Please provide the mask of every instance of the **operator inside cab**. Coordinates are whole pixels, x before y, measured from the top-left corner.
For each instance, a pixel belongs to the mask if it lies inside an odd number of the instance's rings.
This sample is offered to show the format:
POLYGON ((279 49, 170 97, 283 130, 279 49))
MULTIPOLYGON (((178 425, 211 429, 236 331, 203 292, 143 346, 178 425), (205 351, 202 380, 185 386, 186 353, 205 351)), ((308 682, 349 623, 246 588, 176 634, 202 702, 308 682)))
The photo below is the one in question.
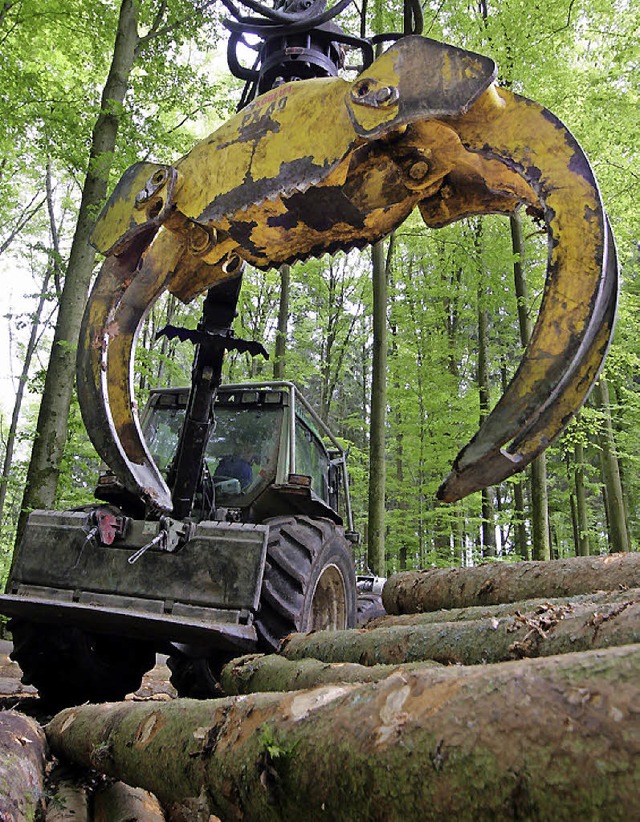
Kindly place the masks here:
POLYGON ((214 473, 214 479, 237 479, 240 483, 242 492, 253 482, 253 476, 252 465, 255 461, 255 452, 252 444, 246 437, 237 441, 237 447, 234 454, 222 456, 218 465, 214 473))

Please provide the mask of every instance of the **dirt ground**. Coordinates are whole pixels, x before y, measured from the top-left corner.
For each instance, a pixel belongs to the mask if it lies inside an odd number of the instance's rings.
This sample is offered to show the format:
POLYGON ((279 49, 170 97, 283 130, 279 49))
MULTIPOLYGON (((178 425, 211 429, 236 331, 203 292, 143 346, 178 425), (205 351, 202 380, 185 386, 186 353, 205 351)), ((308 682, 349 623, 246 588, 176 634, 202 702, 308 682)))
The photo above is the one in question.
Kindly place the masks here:
MULTIPOLYGON (((20 667, 10 659, 9 655, 12 649, 11 643, 5 640, 0 640, 0 710, 7 709, 15 709, 39 719, 40 708, 37 692, 32 686, 22 684, 20 680, 22 675, 20 667)), ((146 701, 165 701, 175 698, 176 693, 169 681, 170 672, 166 665, 166 657, 158 655, 156 666, 144 678, 140 689, 133 694, 127 696, 127 700, 146 701)))

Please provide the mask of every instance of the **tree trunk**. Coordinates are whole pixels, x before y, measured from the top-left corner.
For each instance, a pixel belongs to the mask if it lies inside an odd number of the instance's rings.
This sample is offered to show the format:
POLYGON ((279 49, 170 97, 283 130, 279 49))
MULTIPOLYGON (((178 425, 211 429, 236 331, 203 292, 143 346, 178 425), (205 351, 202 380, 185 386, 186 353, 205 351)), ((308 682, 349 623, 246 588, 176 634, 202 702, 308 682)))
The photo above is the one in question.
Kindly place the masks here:
POLYGON ((574 457, 575 461, 574 472, 574 479, 576 494, 576 513, 578 536, 576 551, 579 556, 590 556, 589 531, 586 495, 584 481, 584 449, 582 443, 577 442, 575 446, 574 457))
POLYGON ((606 489, 606 498, 608 510, 609 530, 609 543, 611 552, 630 552, 626 522, 626 515, 621 481, 612 425, 608 386, 606 379, 602 376, 595 386, 593 392, 595 400, 603 415, 603 424, 600 439, 603 474, 603 479, 606 489))
POLYGON ((5 822, 31 822, 43 807, 44 784, 44 770, 47 754, 47 747, 44 733, 33 719, 12 711, 2 711, 0 715, 0 821, 5 822))
POLYGON ((461 622, 374 628, 357 631, 319 632, 311 634, 294 634, 285 640, 280 653, 290 660, 300 660, 307 657, 329 663, 356 663, 373 666, 411 663, 428 660, 444 664, 480 665, 527 657, 547 656, 636 643, 640 642, 640 601, 627 600, 602 607, 594 612, 593 605, 574 605, 542 606, 539 612, 521 613, 511 616, 461 622))
POLYGON ((569 558, 551 563, 540 562, 492 563, 470 568, 458 568, 403 572, 388 578, 383 590, 383 601, 386 611, 391 614, 412 613, 478 605, 496 604, 540 597, 570 596, 603 590, 614 590, 620 587, 640 587, 640 555, 623 553, 606 556, 569 558))
POLYGON ((97 210, 105 198, 119 124, 119 110, 123 103, 139 40, 137 28, 137 7, 134 0, 123 0, 121 7, 111 66, 103 92, 100 112, 93 131, 89 160, 76 227, 69 257, 36 429, 36 436, 27 475, 16 541, 20 541, 29 511, 35 508, 51 508, 55 502, 60 466, 67 436, 67 424, 74 382, 76 346, 96 255, 89 242, 97 210))
MULTIPOLYGON (((479 278, 477 298, 478 302, 478 345, 477 378, 480 411, 479 422, 480 427, 488 415, 490 408, 490 387, 488 363, 488 319, 485 304, 485 294, 484 285, 481 278, 479 278)), ((488 487, 481 490, 482 548, 482 556, 489 557, 496 557, 496 543, 493 499, 493 489, 488 487)), ((476 236, 476 252, 480 260, 480 237, 477 231, 476 236)))
MULTIPOLYGON (((532 531, 532 560, 550 560, 549 526, 546 461, 546 455, 542 454, 532 462, 530 472, 531 479, 532 531)), ((532 327, 529 315, 529 302, 528 289, 523 264, 525 250, 521 216, 516 211, 509 216, 514 260, 513 266, 515 289, 517 300, 520 335, 522 345, 527 346, 532 332, 532 327)))
POLYGON ((284 263, 280 268, 280 280, 281 282, 274 356, 273 371, 273 377, 277 380, 283 380, 285 377, 285 362, 289 308, 289 302, 291 271, 290 265, 284 263))
POLYGON ((385 440, 386 428, 387 357, 387 273, 385 263, 384 244, 382 240, 372 247, 373 307, 373 346, 370 435, 368 524, 368 545, 367 560, 369 569, 376 575, 385 576, 385 514, 386 458, 385 440))
POLYGON ((151 791, 163 802, 199 799, 223 819, 393 819, 414 820, 519 818, 564 820, 634 818, 640 787, 640 770, 636 767, 640 744, 639 687, 640 649, 630 646, 604 651, 468 668, 429 668, 394 674, 375 684, 328 686, 285 694, 256 694, 212 701, 178 700, 162 704, 126 703, 84 706, 60 712, 46 727, 53 752, 151 791))

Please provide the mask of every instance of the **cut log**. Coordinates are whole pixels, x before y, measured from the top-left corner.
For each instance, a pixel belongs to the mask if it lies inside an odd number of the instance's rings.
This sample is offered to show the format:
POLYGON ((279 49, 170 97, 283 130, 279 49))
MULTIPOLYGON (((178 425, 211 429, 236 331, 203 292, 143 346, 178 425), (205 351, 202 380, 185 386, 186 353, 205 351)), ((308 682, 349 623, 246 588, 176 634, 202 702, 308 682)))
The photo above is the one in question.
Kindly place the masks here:
POLYGON ((47 748, 44 733, 38 724, 32 719, 14 711, 5 711, 0 713, 0 821, 5 822, 30 822, 43 808, 44 769, 47 756, 47 748))
MULTIPOLYGON (((254 654, 235 659, 225 665, 221 672, 220 683, 225 695, 237 695, 250 693, 300 690, 328 684, 378 682, 399 669, 397 665, 379 665, 370 667, 352 663, 328 663, 306 658, 298 661, 291 661, 276 654, 266 655, 254 654)), ((403 666, 403 670, 410 670, 412 666, 403 666)), ((424 666, 422 662, 417 664, 424 666)))
POLYGON ((389 614, 412 613, 518 601, 540 597, 562 597, 599 591, 640 587, 640 553, 621 553, 596 557, 577 557, 549 562, 488 563, 474 568, 458 568, 403 572, 388 578, 383 590, 383 604, 389 614))
POLYGON ((279 653, 291 660, 311 658, 328 663, 346 662, 372 666, 410 663, 422 660, 432 660, 439 663, 472 665, 528 657, 546 656, 623 645, 640 642, 640 603, 626 600, 594 610, 592 606, 576 605, 546 606, 533 613, 463 622, 451 622, 357 630, 289 635, 279 653))
POLYGON ((415 820, 519 818, 564 820, 635 818, 640 790, 640 687, 640 646, 470 668, 444 669, 437 667, 393 674, 379 683, 322 687, 285 694, 256 694, 210 701, 180 700, 162 704, 128 703, 83 706, 66 710, 55 716, 46 729, 53 752, 152 791, 163 802, 200 798, 221 819, 392 819, 415 820))
POLYGON ((439 622, 455 622, 494 618, 500 618, 518 613, 528 613, 537 611, 548 606, 579 605, 592 606, 595 611, 607 605, 627 601, 640 602, 640 587, 627 590, 605 591, 568 597, 538 598, 521 601, 482 606, 472 606, 423 612, 381 616, 372 619, 363 626, 366 630, 403 625, 418 625, 439 622))

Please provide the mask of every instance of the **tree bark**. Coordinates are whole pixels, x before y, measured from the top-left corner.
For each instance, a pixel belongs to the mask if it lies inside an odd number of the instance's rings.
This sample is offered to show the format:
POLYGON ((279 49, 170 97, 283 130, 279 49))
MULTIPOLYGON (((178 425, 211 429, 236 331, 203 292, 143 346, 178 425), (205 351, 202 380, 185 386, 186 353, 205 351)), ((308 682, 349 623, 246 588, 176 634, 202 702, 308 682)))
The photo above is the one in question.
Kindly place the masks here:
POLYGON ((430 668, 395 674, 376 684, 328 686, 285 694, 256 694, 211 701, 177 700, 160 706, 141 703, 88 705, 63 711, 46 727, 53 752, 154 792, 162 802, 191 800, 196 796, 223 819, 401 819, 405 820, 474 819, 633 819, 640 789, 640 771, 636 766, 640 745, 639 700, 640 648, 626 647, 604 651, 470 668, 430 668))
POLYGON ((44 769, 47 756, 47 747, 44 733, 33 719, 12 711, 3 711, 0 715, 0 821, 5 822, 30 822, 43 807, 44 784, 44 769))
POLYGON ((531 561, 515 563, 490 563, 471 568, 458 568, 403 572, 388 578, 383 590, 383 604, 389 614, 411 613, 524 600, 539 597, 570 596, 604 590, 614 590, 619 587, 640 587, 640 554, 625 553, 595 557, 575 557, 548 563, 531 561))
POLYGON ((67 437, 67 426, 74 382, 76 346, 96 256, 89 242, 97 210, 105 198, 119 124, 119 114, 129 82, 139 40, 137 27, 138 15, 135 0, 122 0, 111 66, 102 95, 101 110, 94 127, 88 165, 75 232, 70 252, 36 430, 36 435, 28 470, 15 543, 20 541, 28 513, 35 508, 51 508, 55 502, 60 466, 67 437))
POLYGON ((627 600, 595 609, 590 605, 544 605, 536 612, 520 613, 510 616, 461 622, 448 622, 309 634, 294 634, 286 639, 280 653, 290 660, 309 658, 329 663, 355 663, 372 666, 411 663, 429 660, 444 664, 480 665, 527 657, 547 656, 636 643, 640 642, 640 601, 627 600))
MULTIPOLYGON (((276 654, 267 655, 253 654, 232 660, 222 669, 220 681, 224 694, 230 696, 250 693, 301 690, 318 686, 345 683, 361 683, 378 682, 399 669, 397 665, 381 665, 369 666, 356 663, 329 663, 310 658, 291 660, 276 654)), ((413 670, 417 665, 403 666, 403 670, 413 670)), ((418 664, 424 666, 424 661, 418 664)))

